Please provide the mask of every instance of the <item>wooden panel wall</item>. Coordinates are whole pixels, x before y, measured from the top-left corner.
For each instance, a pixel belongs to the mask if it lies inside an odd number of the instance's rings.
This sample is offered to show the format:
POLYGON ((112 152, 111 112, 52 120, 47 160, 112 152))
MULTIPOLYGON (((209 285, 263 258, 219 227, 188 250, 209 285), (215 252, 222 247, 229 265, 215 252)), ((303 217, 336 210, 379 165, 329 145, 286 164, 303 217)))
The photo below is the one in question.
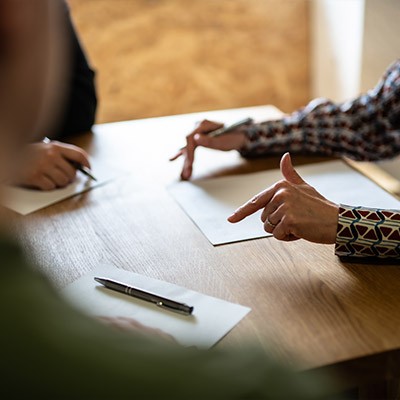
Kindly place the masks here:
POLYGON ((216 109, 273 103, 285 111, 291 111, 309 101, 309 25, 308 0, 91 0, 70 0, 71 10, 82 39, 93 63, 98 72, 98 83, 101 101, 97 122, 103 122, 216 109))

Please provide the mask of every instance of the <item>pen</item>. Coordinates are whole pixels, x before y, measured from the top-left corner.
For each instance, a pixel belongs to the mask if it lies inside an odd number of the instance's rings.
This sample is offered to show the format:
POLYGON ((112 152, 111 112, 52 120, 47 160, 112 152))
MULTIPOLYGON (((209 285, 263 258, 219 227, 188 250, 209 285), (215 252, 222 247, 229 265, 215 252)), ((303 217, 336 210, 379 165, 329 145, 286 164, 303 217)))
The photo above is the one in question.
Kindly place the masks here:
MULTIPOLYGON (((97 181, 97 180, 92 173, 90 169, 83 165, 75 161, 69 160, 68 161, 74 168, 78 170, 86 176, 95 181, 97 181)), ((42 141, 43 143, 47 144, 51 142, 51 141, 48 137, 44 137, 42 141)))
POLYGON ((194 308, 185 304, 169 299, 160 296, 125 284, 120 282, 105 278, 94 277, 94 280, 109 289, 152 303, 161 308, 171 311, 183 314, 188 316, 192 314, 194 308))
POLYGON ((253 122, 253 118, 246 118, 226 127, 223 127, 210 132, 207 134, 211 137, 218 137, 228 133, 244 125, 245 125, 249 124, 253 122))
POLYGON ((97 181, 97 180, 92 173, 90 169, 83 165, 75 161, 73 161, 69 160, 72 166, 91 179, 95 181, 97 181))
MULTIPOLYGON (((219 128, 213 131, 206 133, 205 134, 213 138, 221 136, 230 132, 244 125, 245 125, 249 124, 253 122, 253 118, 248 118, 241 120, 231 125, 224 127, 219 128)), ((180 148, 180 150, 184 150, 187 146, 184 146, 180 148)))

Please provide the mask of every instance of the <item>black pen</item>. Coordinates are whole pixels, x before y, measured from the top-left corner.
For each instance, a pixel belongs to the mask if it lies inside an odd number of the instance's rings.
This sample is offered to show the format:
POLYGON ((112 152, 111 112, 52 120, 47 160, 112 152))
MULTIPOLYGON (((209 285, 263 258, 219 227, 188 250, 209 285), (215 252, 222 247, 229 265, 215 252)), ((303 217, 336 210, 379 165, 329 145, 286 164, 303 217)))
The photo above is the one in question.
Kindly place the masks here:
POLYGON ((99 283, 103 285, 107 288, 134 297, 154 304, 161 308, 171 311, 183 314, 188 316, 192 314, 194 308, 185 304, 169 299, 160 296, 125 284, 120 282, 105 278, 94 277, 94 280, 99 283))
POLYGON ((69 163, 75 168, 85 175, 91 179, 95 181, 97 181, 97 180, 92 173, 90 169, 83 165, 75 161, 68 160, 69 163))
MULTIPOLYGON (((73 167, 81 172, 86 176, 95 181, 97 181, 97 180, 92 173, 90 169, 83 165, 78 162, 70 160, 67 160, 73 167)), ((48 144, 52 141, 47 137, 44 137, 42 140, 43 143, 48 144)))

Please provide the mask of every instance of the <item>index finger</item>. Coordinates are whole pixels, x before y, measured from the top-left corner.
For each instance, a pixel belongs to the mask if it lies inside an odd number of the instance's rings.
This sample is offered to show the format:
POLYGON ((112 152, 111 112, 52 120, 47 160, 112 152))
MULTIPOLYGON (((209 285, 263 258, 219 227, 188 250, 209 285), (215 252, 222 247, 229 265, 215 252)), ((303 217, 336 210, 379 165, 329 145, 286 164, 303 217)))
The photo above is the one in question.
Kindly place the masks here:
POLYGON ((187 136, 186 141, 187 139, 187 144, 184 150, 185 159, 181 175, 182 180, 189 180, 192 174, 196 146, 193 134, 187 136))
POLYGON ((232 215, 228 217, 228 221, 232 223, 237 223, 261 209, 265 207, 269 203, 276 191, 275 185, 270 187, 259 193, 237 209, 236 209, 232 215))

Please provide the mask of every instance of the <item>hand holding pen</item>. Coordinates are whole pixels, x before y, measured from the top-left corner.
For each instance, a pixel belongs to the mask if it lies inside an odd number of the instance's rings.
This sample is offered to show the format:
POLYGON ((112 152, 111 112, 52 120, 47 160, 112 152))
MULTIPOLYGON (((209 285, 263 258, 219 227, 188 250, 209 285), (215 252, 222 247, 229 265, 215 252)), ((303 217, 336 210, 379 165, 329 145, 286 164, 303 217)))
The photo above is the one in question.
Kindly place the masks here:
POLYGON ((55 141, 44 140, 43 142, 33 143, 26 146, 22 155, 17 174, 13 180, 14 184, 33 188, 41 190, 51 190, 64 187, 75 180, 78 164, 83 167, 90 168, 90 165, 87 153, 83 150, 76 146, 55 141))
POLYGON ((243 126, 252 123, 252 119, 250 117, 233 124, 226 127, 221 123, 211 121, 207 120, 203 120, 186 138, 186 146, 180 149, 177 154, 170 158, 170 161, 173 161, 184 155, 184 163, 181 174, 181 178, 184 180, 189 180, 192 174, 196 148, 200 146, 223 151, 238 150, 244 146, 246 139, 243 130, 243 126))
MULTIPOLYGON (((92 180, 97 181, 97 180, 92 173, 91 168, 90 170, 90 165, 87 154, 81 149, 75 146, 72 147, 76 147, 80 151, 81 154, 80 161, 76 158, 67 158, 67 161, 77 170, 92 180)), ((42 142, 46 144, 50 144, 51 142, 50 138, 45 137, 42 142)), ((70 146, 72 145, 66 145, 61 143, 57 143, 66 146, 70 146)))

